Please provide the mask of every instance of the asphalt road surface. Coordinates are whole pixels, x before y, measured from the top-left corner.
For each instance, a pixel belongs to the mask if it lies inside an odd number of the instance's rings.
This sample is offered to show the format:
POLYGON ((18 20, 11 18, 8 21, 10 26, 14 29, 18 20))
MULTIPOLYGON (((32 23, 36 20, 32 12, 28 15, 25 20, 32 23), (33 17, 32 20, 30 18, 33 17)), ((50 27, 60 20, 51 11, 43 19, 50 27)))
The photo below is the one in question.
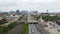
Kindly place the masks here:
POLYGON ((43 33, 38 24, 29 24, 29 34, 43 34, 43 33), (33 29, 34 31, 35 32, 32 31, 33 29))

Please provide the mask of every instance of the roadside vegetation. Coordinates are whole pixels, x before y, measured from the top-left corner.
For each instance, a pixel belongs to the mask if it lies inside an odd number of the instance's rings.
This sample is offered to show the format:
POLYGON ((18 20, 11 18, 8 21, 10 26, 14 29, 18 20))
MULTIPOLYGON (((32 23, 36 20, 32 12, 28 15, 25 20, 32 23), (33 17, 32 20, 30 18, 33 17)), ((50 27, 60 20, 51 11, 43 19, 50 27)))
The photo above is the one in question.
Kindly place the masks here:
POLYGON ((10 29, 14 28, 17 24, 16 22, 13 23, 12 21, 12 23, 8 25, 9 30, 10 29))
POLYGON ((20 34, 29 34, 29 31, 28 24, 24 24, 23 26, 22 33, 20 34))
POLYGON ((6 18, 2 19, 0 21, 0 25, 7 23, 6 18))
POLYGON ((28 21, 28 16, 25 17, 26 21, 28 21))
MULTIPOLYGON (((42 15, 42 18, 44 21, 53 21, 60 20, 60 17, 58 16, 52 16, 46 15, 48 16, 42 15)), ((35 14, 34 19, 39 20, 41 16, 41 15, 36 15, 35 14)))
POLYGON ((18 23, 14 22, 10 24, 6 27, 7 26, 0 26, 0 34, 5 34, 16 26, 17 24, 18 23))
POLYGON ((25 16, 20 16, 18 20, 20 20, 25 16))
POLYGON ((34 19, 39 20, 41 16, 40 15, 36 15, 35 14, 34 19))
POLYGON ((0 26, 0 34, 5 34, 8 30, 8 28, 4 26, 0 26))
POLYGON ((42 19, 45 21, 55 21, 60 19, 60 17, 58 16, 42 16, 42 19))

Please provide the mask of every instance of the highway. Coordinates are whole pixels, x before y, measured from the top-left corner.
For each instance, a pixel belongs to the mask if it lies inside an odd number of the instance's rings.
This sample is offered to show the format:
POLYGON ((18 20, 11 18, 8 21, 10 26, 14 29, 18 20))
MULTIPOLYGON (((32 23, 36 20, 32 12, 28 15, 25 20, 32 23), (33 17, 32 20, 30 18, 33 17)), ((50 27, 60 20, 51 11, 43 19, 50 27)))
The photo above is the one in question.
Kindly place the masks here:
MULTIPOLYGON (((42 29, 40 29, 38 24, 29 24, 29 34, 43 34, 41 30, 42 29)), ((28 18, 28 22, 33 22, 31 23, 37 22, 37 21, 33 19, 33 17, 29 15, 28 18)))
POLYGON ((43 34, 42 30, 41 29, 38 24, 29 24, 29 26, 30 34, 43 34), (34 32, 31 31, 34 30, 34 32))
MULTIPOLYGON (((29 34, 43 34, 38 24, 29 24, 29 34)), ((21 34, 23 24, 19 24, 12 30, 11 34, 21 34)), ((28 24, 30 22, 35 23, 33 22, 37 22, 37 21, 33 19, 33 17, 29 15, 28 18, 28 24)), ((23 22, 25 19, 22 19, 23 22)))

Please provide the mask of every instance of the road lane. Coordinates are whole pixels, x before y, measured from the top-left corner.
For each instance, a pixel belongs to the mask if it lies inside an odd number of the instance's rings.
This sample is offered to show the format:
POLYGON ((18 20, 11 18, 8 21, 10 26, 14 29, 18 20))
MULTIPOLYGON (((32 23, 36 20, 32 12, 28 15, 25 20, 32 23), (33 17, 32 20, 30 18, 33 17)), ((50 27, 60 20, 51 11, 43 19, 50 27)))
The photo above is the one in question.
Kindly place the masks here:
POLYGON ((29 34, 43 34, 43 32, 39 26, 38 24, 29 24, 29 34), (34 32, 31 31, 34 30, 34 32))
POLYGON ((36 28, 35 24, 29 24, 29 31, 30 29, 29 34, 39 34, 41 33, 37 31, 36 28), (31 31, 34 30, 34 32, 31 31))

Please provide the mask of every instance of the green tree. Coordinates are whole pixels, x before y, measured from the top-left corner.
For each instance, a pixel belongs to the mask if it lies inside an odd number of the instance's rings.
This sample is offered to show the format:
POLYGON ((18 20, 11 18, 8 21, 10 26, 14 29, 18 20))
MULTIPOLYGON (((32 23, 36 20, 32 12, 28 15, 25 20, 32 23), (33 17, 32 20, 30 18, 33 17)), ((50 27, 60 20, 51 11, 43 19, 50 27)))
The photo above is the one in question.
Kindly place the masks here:
POLYGON ((8 23, 7 22, 5 17, 4 19, 0 20, 0 24, 8 23))
POLYGON ((8 27, 10 29, 14 28, 17 24, 16 22, 9 24, 8 27))
POLYGON ((3 26, 0 26, 0 34, 5 34, 7 31, 8 30, 7 27, 3 26))
POLYGON ((48 21, 55 21, 59 19, 60 19, 60 17, 56 16, 42 16, 43 20, 48 21))
POLYGON ((18 20, 21 20, 23 17, 24 16, 20 16, 18 20))
POLYGON ((33 17, 37 20, 39 20, 41 16, 40 15, 36 15, 33 17))

